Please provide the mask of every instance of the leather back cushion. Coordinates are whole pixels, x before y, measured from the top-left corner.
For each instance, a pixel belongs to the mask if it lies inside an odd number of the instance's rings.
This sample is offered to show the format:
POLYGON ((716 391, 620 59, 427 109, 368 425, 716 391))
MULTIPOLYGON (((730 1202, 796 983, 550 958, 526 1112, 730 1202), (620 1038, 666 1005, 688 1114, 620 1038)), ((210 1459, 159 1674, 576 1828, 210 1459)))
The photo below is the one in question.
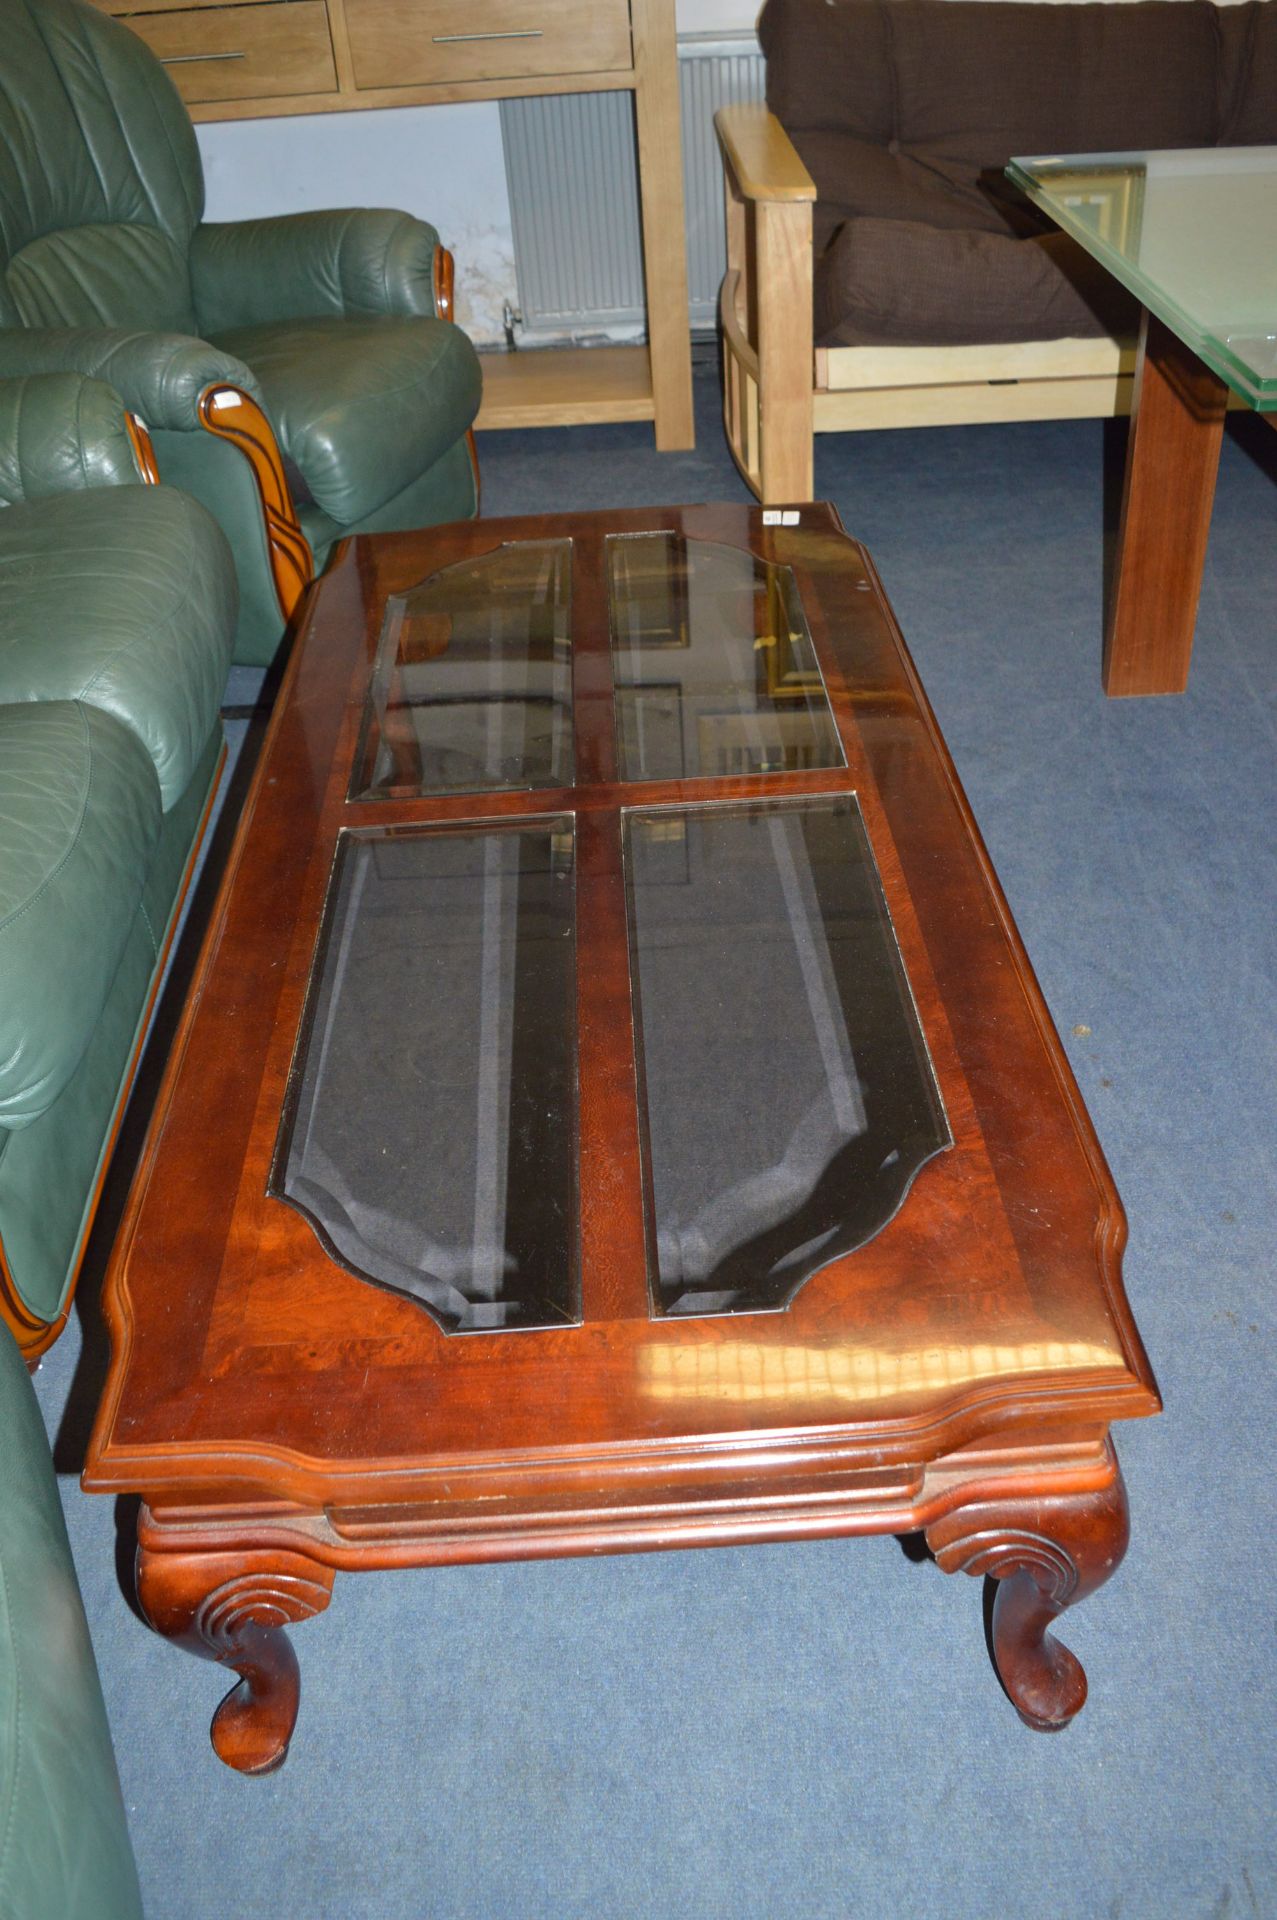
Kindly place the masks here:
POLYGON ((64 230, 40 238, 21 250, 9 263, 6 281, 17 324, 35 327, 125 327, 141 325, 149 330, 196 334, 186 258, 168 235, 156 228, 108 223, 64 230))
POLYGON ((91 227, 150 229, 169 243, 149 256, 130 311, 120 314, 120 297, 128 276, 105 247, 76 263, 85 278, 86 317, 93 317, 93 301, 102 300, 124 322, 160 326, 157 297, 165 314, 190 310, 185 254, 204 205, 199 152, 190 121, 166 73, 137 36, 84 0, 0 0, 0 43, 4 46, 0 90, 0 324, 23 324, 24 315, 10 280, 13 260, 50 235, 91 227))

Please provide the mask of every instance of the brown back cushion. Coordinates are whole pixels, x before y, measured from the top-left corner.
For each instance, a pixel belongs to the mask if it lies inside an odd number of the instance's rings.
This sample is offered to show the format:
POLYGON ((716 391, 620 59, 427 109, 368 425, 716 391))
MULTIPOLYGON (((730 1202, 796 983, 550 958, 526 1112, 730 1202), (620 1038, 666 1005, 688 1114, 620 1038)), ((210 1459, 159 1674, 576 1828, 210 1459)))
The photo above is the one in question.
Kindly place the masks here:
POLYGON ((917 154, 946 176, 967 176, 1004 165, 1012 155, 1211 145, 1217 137, 1216 79, 1219 44, 1217 9, 1205 0, 1135 0, 1135 4, 1044 4, 1021 0, 889 0, 897 108, 896 137, 902 149, 917 154))
POLYGON ((787 129, 806 128, 838 131, 885 146, 894 134, 894 84, 891 66, 889 29, 883 0, 765 0, 757 30, 766 59, 767 105, 787 129))
POLYGON ((1050 224, 1033 209, 1023 210, 1006 201, 1000 201, 993 188, 1001 189, 1002 182, 984 182, 985 191, 957 191, 911 155, 840 132, 824 129, 794 129, 792 140, 817 189, 812 240, 817 257, 843 221, 861 215, 884 216, 899 220, 920 221, 937 228, 981 229, 994 232, 1028 232, 1049 230, 1050 224))
MULTIPOLYGON (((767 62, 767 102, 787 128, 840 131, 914 155, 952 186, 967 187, 1014 155, 1213 145, 1220 131, 1221 10, 1207 0, 1131 0, 1126 4, 1043 4, 1041 0, 766 0, 758 27, 767 62)), ((1258 11, 1277 24, 1277 0, 1261 0, 1258 11)))
POLYGON ((1220 90, 1222 122, 1219 138, 1223 145, 1277 144, 1277 4, 1272 0, 1247 0, 1246 4, 1230 5, 1221 9, 1223 67, 1220 90))

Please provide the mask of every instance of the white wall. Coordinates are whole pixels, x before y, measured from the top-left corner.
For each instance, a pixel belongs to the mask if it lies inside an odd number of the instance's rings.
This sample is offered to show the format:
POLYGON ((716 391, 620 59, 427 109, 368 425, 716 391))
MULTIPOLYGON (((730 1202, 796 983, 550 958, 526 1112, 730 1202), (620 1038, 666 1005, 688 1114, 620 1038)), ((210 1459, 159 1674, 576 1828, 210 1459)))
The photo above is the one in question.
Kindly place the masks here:
MULTIPOLYGON (((207 215, 212 220, 230 220, 263 214, 355 205, 401 207, 432 221, 457 258, 457 318, 479 345, 503 340, 502 303, 517 304, 509 205, 496 102, 203 124, 197 130, 206 175, 207 215)), ((719 32, 753 28, 758 0, 677 0, 679 32, 719 32)))
POLYGON ((264 214, 357 205, 402 208, 431 221, 457 257, 457 317, 477 343, 502 339, 502 301, 516 298, 509 207, 497 104, 487 102, 416 109, 377 110, 207 124, 196 128, 205 168, 208 219, 231 220, 264 214))

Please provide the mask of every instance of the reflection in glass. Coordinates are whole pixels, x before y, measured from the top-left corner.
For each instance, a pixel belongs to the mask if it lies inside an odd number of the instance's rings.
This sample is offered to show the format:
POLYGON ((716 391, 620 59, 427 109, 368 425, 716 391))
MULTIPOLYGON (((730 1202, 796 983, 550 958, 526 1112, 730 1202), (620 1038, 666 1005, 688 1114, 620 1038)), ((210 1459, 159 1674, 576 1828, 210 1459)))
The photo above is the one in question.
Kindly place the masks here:
POLYGON ((549 1325, 578 1318, 575 1204, 574 896, 572 823, 566 818, 513 827, 342 835, 270 1190, 298 1206, 339 1261, 367 1279, 419 1299, 447 1332, 549 1325))
POLYGON ((920 1165, 952 1142, 856 799, 842 797, 630 811, 624 818, 628 905, 646 1120, 648 1199, 657 1312, 704 1315, 782 1308, 816 1270, 871 1239, 897 1211, 920 1165))
POLYGON ((628 781, 708 777, 842 766, 843 755, 792 572, 739 549, 667 533, 610 536, 606 542, 612 648, 621 776, 628 781))
POLYGON ((439 571, 406 593, 389 597, 351 788, 351 798, 570 785, 573 770, 570 637, 571 541, 510 542, 490 554, 439 571))

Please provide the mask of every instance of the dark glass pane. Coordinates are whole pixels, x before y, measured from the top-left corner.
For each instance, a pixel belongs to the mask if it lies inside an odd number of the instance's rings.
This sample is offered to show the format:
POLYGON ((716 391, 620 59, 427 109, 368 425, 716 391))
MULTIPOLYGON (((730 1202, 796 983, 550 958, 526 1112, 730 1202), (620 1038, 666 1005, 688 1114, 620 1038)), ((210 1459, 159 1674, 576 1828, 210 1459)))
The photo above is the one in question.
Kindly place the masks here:
POLYGON ((565 819, 514 828, 414 831, 342 837, 270 1190, 299 1207, 338 1259, 362 1277, 421 1300, 445 1330, 458 1332, 560 1323, 578 1318, 575 1205, 574 896, 572 823, 565 819))
POLYGON ((606 543, 619 759, 622 779, 647 780, 708 777, 842 766, 844 758, 791 570, 734 548, 667 533, 610 536, 606 543))
POLYGON ((351 798, 571 785, 573 771, 570 638, 571 541, 508 543, 490 554, 440 571, 403 595, 389 597, 351 788, 351 798))
POLYGON ((633 811, 625 818, 628 899, 645 1108, 657 1311, 701 1315, 780 1308, 819 1267, 871 1239, 897 1211, 918 1168, 951 1140, 856 799, 845 797, 633 811))

